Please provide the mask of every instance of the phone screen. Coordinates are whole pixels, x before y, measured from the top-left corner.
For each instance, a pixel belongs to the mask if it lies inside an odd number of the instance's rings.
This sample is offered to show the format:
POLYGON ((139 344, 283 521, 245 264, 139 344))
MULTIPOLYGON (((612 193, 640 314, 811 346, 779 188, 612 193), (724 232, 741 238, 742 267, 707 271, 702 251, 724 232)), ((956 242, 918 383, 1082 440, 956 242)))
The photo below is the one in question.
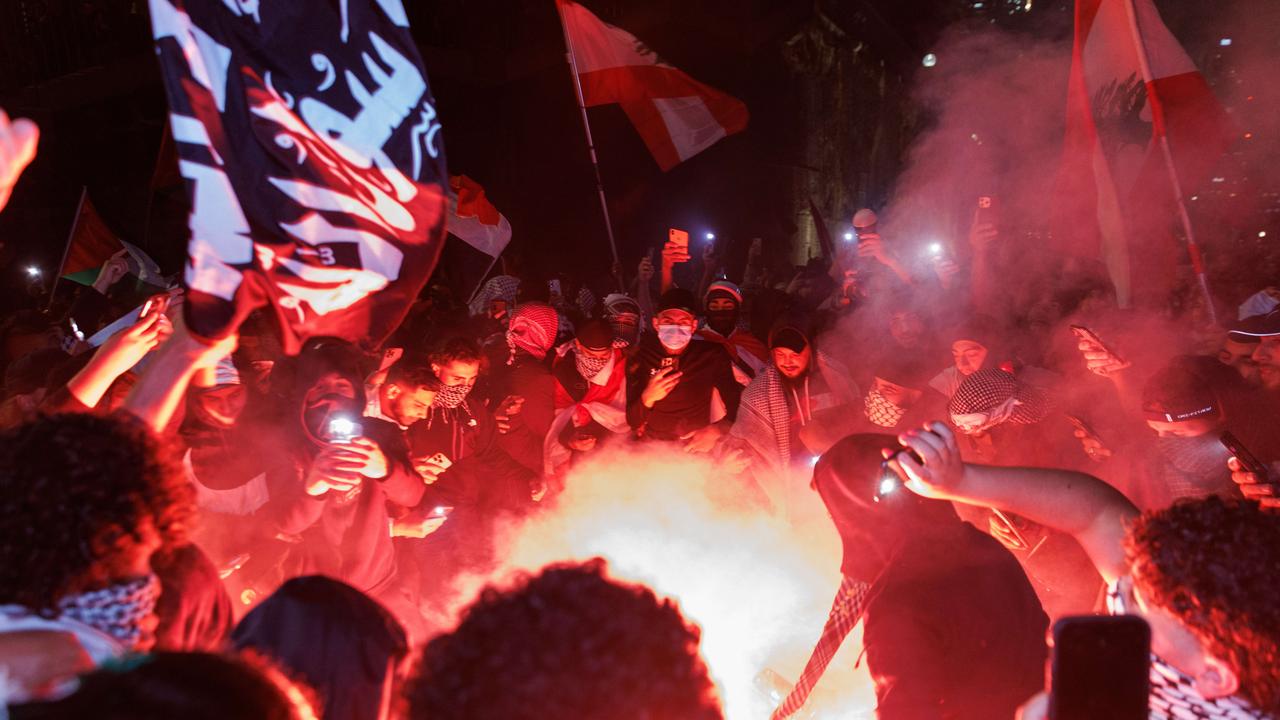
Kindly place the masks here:
POLYGON ((1150 628, 1141 617, 1127 616, 1086 616, 1066 617, 1055 623, 1051 687, 1050 716, 1051 720, 1143 720, 1148 717, 1150 646, 1150 628))

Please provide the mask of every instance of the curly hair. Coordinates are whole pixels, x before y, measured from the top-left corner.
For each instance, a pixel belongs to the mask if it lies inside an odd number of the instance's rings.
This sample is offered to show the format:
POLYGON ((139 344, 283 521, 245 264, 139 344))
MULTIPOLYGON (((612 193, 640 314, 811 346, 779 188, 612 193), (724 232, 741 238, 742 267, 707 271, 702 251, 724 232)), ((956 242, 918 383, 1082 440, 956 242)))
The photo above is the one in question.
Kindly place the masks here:
POLYGON ((1253 503, 1212 498, 1181 502, 1163 510, 1142 515, 1132 526, 1126 540, 1126 551, 1136 585, 1146 601, 1173 614, 1199 639, 1209 653, 1229 664, 1240 679, 1240 694, 1256 706, 1270 712, 1280 711, 1280 628, 1280 602, 1276 594, 1277 573, 1280 569, 1280 518, 1265 513, 1253 503))
POLYGON ((269 661, 254 653, 222 654, 199 652, 158 652, 113 661, 80 678, 76 692, 56 702, 19 706, 11 711, 14 720, 58 720, 91 717, 101 720, 161 720, 180 717, 186 720, 221 720, 225 718, 254 718, 258 720, 314 720, 317 716, 309 689, 304 685, 290 679, 269 661))
POLYGON ((0 604, 14 603, 41 614, 51 614, 64 594, 82 591, 89 573, 117 561, 111 549, 142 542, 148 525, 169 545, 182 539, 193 511, 192 492, 169 452, 164 452, 151 432, 135 417, 122 413, 104 417, 81 413, 41 417, 0 434, 0 604))
POLYGON ((582 564, 552 564, 533 577, 524 577, 508 590, 486 587, 454 631, 437 637, 425 646, 415 674, 405 692, 411 720, 562 718, 626 720, 648 718, 694 720, 722 718, 717 696, 698 649, 700 630, 687 623, 672 600, 659 600, 648 587, 622 584, 605 576, 606 562, 598 558, 582 564))

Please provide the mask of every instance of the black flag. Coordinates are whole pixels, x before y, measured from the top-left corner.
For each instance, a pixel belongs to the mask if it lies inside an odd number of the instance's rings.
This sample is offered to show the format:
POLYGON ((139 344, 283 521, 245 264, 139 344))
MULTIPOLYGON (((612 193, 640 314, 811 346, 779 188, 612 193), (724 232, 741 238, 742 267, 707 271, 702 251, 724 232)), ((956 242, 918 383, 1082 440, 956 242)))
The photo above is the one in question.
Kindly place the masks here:
POLYGON ((270 302, 280 322, 285 350, 293 354, 308 337, 332 335, 374 348, 398 325, 435 266, 443 241, 447 202, 445 158, 434 103, 400 0, 334 0, 299 2, 260 2, 256 0, 150 0, 153 33, 171 110, 170 122, 192 208, 188 249, 186 323, 194 334, 213 339, 230 334, 251 311, 270 302))

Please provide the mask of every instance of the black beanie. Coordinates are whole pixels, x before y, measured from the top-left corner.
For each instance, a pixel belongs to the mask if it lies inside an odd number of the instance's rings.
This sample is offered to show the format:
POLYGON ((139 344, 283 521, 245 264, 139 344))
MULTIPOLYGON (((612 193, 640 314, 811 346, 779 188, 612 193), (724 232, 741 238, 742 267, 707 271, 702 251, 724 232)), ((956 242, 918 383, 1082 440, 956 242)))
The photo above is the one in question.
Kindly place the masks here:
POLYGON ((690 291, 677 287, 672 287, 663 294, 659 300, 656 313, 671 309, 680 309, 696 316, 699 311, 699 306, 695 297, 690 291))

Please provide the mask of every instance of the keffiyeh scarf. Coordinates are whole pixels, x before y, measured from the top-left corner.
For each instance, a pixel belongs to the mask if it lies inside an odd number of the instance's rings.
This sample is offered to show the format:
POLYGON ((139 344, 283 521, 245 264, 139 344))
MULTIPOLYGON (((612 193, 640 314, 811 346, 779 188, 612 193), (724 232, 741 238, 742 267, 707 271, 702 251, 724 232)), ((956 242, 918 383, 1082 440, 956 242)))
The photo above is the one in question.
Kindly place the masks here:
POLYGON ((117 584, 102 589, 66 596, 58 602, 58 618, 72 620, 94 628, 116 639, 129 648, 136 648, 143 635, 142 622, 154 613, 161 590, 160 582, 154 574, 133 581, 117 584))
POLYGON ((1050 401, 1043 391, 1020 382, 1010 373, 1000 369, 983 369, 974 373, 962 381, 948 404, 948 412, 952 416, 983 414, 988 416, 986 424, 973 432, 985 430, 1005 422, 1021 424, 1033 424, 1045 418, 1050 410, 1050 401))
POLYGON ((880 427, 887 428, 895 428, 908 411, 887 400, 879 391, 872 389, 864 398, 865 415, 870 422, 880 427))
POLYGON ((518 307, 512 315, 506 334, 506 339, 512 355, 507 364, 513 363, 517 349, 523 350, 539 360, 543 359, 555 343, 559 325, 558 313, 551 306, 543 303, 527 303, 518 307))
MULTIPOLYGON (((1247 701, 1236 696, 1208 700, 1195 689, 1194 680, 1152 653, 1150 673, 1149 720, 1264 720, 1272 716, 1255 708, 1247 701)), ((1123 589, 1126 581, 1108 583, 1107 592, 1107 604, 1109 613, 1113 615, 1128 614, 1130 607, 1135 603, 1130 591, 1123 589)))

